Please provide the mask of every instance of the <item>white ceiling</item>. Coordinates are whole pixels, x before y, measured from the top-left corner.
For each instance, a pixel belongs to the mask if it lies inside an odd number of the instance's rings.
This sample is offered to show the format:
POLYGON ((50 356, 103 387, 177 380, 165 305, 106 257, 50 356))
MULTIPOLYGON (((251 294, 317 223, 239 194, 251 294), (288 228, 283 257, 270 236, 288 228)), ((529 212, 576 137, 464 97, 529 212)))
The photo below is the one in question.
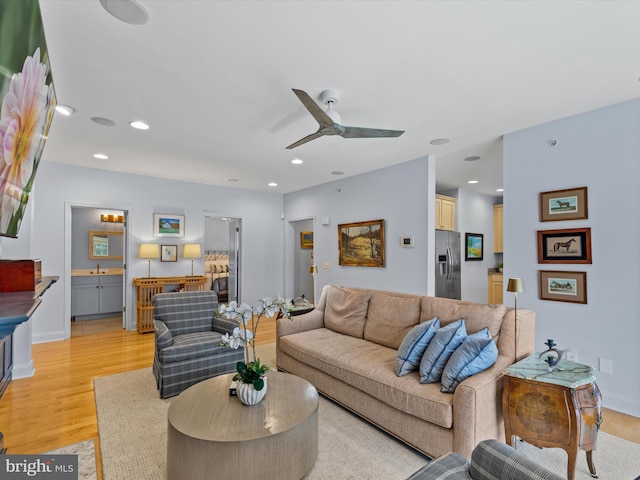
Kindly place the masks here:
POLYGON ((104 10, 99 0, 40 0, 58 102, 76 107, 78 113, 68 118, 56 114, 43 157, 47 161, 262 191, 290 192, 342 178, 330 173, 341 170, 347 177, 431 154, 437 157, 437 179, 440 188, 462 186, 493 196, 502 184, 502 134, 640 96, 640 1, 239 1, 139 0, 149 13, 149 23, 139 26, 122 23, 104 10), (317 100, 322 90, 335 89, 341 94, 336 108, 345 125, 407 130, 400 138, 350 139, 326 136, 289 151, 284 148, 319 127, 290 89, 301 88, 317 100), (140 118, 152 126, 148 131, 133 130, 127 122, 140 118), (89 120, 95 116, 109 118, 118 125, 106 128, 89 120), (447 145, 433 146, 429 141, 440 136, 452 139, 447 145), (96 151, 108 154, 109 160, 101 161, 91 158, 96 151), (297 156, 305 163, 296 167, 289 162, 297 156), (464 162, 471 155, 483 156, 478 162, 464 162), (465 186, 470 178, 481 181, 475 186, 465 186))

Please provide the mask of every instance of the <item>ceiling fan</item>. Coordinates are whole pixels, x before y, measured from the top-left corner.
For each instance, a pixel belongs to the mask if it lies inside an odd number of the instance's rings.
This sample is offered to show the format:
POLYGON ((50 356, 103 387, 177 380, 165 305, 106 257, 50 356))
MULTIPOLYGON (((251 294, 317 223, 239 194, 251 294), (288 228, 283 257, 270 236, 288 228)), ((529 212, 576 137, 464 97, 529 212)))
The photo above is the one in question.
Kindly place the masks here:
POLYGON ((320 97, 322 102, 328 105, 327 112, 323 111, 317 103, 304 91, 297 89, 292 90, 319 124, 318 130, 314 133, 309 135, 286 147, 286 149, 292 149, 317 138, 327 135, 338 135, 344 138, 369 138, 392 137, 398 137, 404 133, 404 131, 396 130, 378 129, 348 126, 344 126, 340 124, 341 119, 339 114, 333 110, 333 105, 337 103, 337 97, 335 92, 330 90, 326 90, 322 92, 320 97))

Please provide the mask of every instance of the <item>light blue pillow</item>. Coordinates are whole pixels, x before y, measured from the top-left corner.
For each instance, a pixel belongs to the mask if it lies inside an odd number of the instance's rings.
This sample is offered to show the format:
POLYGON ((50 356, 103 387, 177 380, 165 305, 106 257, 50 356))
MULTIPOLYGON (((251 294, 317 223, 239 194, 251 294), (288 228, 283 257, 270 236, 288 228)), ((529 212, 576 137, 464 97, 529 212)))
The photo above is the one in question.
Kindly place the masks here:
POLYGON ((420 383, 434 383, 440 381, 443 370, 450 356, 463 341, 467 335, 465 321, 464 319, 460 319, 449 324, 437 330, 433 338, 429 343, 420 363, 419 369, 420 373, 420 383))
POLYGON ((433 337, 440 324, 438 316, 428 321, 414 326, 405 336, 398 350, 395 367, 397 376, 403 376, 418 368, 419 364, 428 344, 433 337))
POLYGON ((490 367, 496 362, 498 355, 498 350, 494 340, 491 337, 487 328, 467 337, 464 341, 453 353, 447 363, 442 373, 441 384, 441 391, 447 393, 453 393, 458 385, 463 381, 473 375, 483 371, 490 367))

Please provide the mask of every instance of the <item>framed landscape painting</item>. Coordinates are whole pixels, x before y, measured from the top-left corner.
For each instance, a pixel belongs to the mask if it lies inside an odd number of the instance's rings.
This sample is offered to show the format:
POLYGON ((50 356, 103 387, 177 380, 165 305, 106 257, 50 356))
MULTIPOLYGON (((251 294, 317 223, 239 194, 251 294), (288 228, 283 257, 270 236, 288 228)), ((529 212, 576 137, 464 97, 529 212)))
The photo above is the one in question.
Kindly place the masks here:
POLYGON ((579 228, 577 229, 569 229, 538 231, 538 263, 592 264, 591 245, 591 228, 579 228))
POLYGON ((184 237, 185 219, 184 215, 162 214, 154 214, 154 227, 153 235, 157 237, 184 237))
POLYGON ((587 187, 581 187, 579 188, 550 191, 540 193, 540 222, 571 220, 588 219, 587 187))
POLYGON ((304 249, 312 249, 313 247, 313 232, 311 231, 302 231, 300 235, 301 237, 301 248, 304 249))
POLYGON ((480 261, 483 260, 483 234, 471 233, 466 233, 465 236, 465 261, 476 260, 480 261))
POLYGON ((540 299, 556 301, 587 304, 587 296, 586 272, 556 271, 539 271, 539 279, 540 299))
POLYGON ((375 220, 355 223, 343 224, 338 225, 339 265, 346 266, 385 267, 384 220, 375 220))

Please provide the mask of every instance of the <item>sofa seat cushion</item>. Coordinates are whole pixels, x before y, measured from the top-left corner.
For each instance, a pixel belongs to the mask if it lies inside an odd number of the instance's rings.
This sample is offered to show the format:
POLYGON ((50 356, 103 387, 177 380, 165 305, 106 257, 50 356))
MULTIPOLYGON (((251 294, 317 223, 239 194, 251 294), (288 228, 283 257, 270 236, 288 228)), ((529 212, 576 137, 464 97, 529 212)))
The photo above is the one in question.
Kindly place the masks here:
POLYGON ((339 286, 331 285, 327 292, 327 300, 324 321, 325 327, 329 328, 337 332, 356 337, 363 338, 364 329, 365 325, 371 292, 365 290, 344 288, 339 286))
POLYGON ((439 383, 423 385, 419 383, 419 378, 417 370, 399 378, 395 371, 396 350, 364 340, 341 334, 326 328, 321 328, 279 337, 279 349, 285 354, 304 364, 317 369, 362 391, 394 408, 434 424, 450 429, 453 424, 453 395, 441 392, 439 383))
POLYGON ((158 351, 159 360, 164 363, 177 362, 200 357, 212 355, 220 351, 228 349, 230 347, 219 347, 222 337, 222 333, 211 331, 209 332, 201 332, 184 334, 173 337, 173 343, 169 346, 158 351))
POLYGON ((373 291, 370 299, 366 323, 364 327, 364 338, 374 342, 397 350, 408 332, 419 322, 420 314, 421 297, 416 295, 400 294, 390 294, 383 292, 373 291))

